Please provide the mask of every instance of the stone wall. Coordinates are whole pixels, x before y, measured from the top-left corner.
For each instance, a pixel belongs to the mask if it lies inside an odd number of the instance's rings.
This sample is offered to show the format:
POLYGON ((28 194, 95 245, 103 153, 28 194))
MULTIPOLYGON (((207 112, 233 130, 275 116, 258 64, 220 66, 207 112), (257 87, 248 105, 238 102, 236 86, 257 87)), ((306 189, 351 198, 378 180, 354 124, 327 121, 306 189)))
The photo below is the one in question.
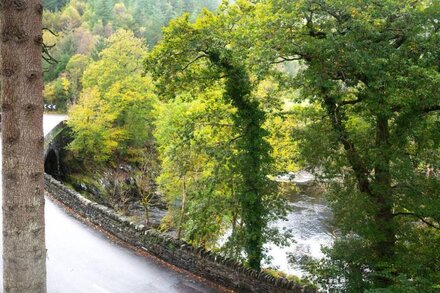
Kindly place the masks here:
POLYGON ((56 199, 75 211, 79 215, 87 219, 104 230, 133 245, 143 249, 165 261, 200 276, 238 292, 317 292, 313 289, 302 287, 283 278, 275 278, 263 272, 259 272, 246 268, 232 260, 223 257, 201 248, 197 248, 181 240, 178 240, 142 225, 137 226, 124 217, 120 216, 113 210, 89 200, 78 193, 70 189, 46 173, 45 178, 45 189, 56 199))

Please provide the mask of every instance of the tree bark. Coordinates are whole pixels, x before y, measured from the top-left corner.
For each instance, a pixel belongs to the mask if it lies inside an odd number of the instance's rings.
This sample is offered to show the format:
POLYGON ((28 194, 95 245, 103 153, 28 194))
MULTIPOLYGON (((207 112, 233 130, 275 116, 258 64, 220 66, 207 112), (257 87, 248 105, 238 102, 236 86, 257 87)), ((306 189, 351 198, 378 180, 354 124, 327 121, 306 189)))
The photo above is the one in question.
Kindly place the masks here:
MULTIPOLYGON (((374 196, 378 210, 375 216, 375 222, 378 232, 375 250, 379 259, 385 262, 394 263, 395 240, 396 240, 393 222, 393 196, 391 184, 390 162, 389 131, 389 122, 387 117, 383 115, 377 115, 376 120, 376 138, 377 156, 374 168, 375 172, 374 185, 374 196)), ((378 287, 386 287, 392 284, 392 280, 388 277, 382 276, 378 276, 375 281, 378 287)))
POLYGON ((178 230, 177 239, 181 239, 181 235, 183 227, 183 223, 186 205, 186 197, 187 193, 186 188, 186 176, 183 176, 182 189, 182 204, 180 213, 179 224, 178 230))
MULTIPOLYGON (((374 225, 377 232, 373 240, 373 248, 376 258, 385 263, 392 264, 394 260, 395 240, 395 232, 393 224, 393 197, 391 184, 389 145, 389 122, 387 117, 383 115, 376 115, 376 135, 375 140, 377 151, 377 157, 374 166, 374 180, 371 182, 368 177, 368 169, 357 152, 354 144, 350 139, 347 131, 343 123, 345 119, 344 113, 339 110, 337 105, 331 97, 326 95, 325 91, 323 90, 326 111, 334 129, 338 135, 338 141, 343 145, 348 160, 357 180, 359 190, 373 199, 377 208, 377 213, 373 215, 374 225)), ((384 288, 392 284, 392 279, 379 275, 374 281, 378 287, 384 288)))
POLYGON ((43 82, 41 59, 42 45, 42 32, 41 25, 43 8, 39 0, 0 0, 0 43, 2 94, 2 128, 3 172, 2 176, 3 194, 3 259, 4 266, 3 275, 3 292, 46 292, 46 259, 44 217, 44 179, 43 144, 44 140, 42 124, 43 110, 43 100, 42 96, 43 82))
POLYGON ((346 153, 347 158, 354 172, 358 185, 360 191, 369 195, 372 193, 368 177, 369 171, 362 160, 354 144, 350 139, 347 131, 344 124, 345 117, 344 113, 340 111, 333 98, 327 95, 325 90, 321 89, 324 96, 324 103, 327 114, 335 131, 338 135, 338 142, 342 144, 346 153))

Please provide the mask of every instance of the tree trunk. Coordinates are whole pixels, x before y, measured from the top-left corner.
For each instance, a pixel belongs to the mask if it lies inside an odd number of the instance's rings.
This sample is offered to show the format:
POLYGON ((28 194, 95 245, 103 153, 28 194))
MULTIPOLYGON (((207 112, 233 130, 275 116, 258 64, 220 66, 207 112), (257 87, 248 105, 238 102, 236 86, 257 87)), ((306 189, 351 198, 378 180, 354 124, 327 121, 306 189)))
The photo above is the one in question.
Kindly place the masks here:
MULTIPOLYGON (((264 229, 267 224, 265 217, 266 211, 263 205, 263 197, 269 190, 270 183, 266 176, 268 174, 267 165, 269 165, 270 155, 269 156, 270 147, 264 138, 265 132, 262 126, 266 119, 265 114, 260 108, 258 102, 250 99, 252 88, 250 79, 244 67, 236 64, 232 63, 230 59, 217 52, 211 52, 209 57, 212 63, 218 66, 226 73, 227 77, 225 84, 225 90, 224 99, 232 104, 238 110, 234 116, 234 126, 242 133, 242 137, 237 141, 237 145, 240 152, 237 157, 238 169, 243 181, 243 186, 236 192, 240 203, 242 214, 242 221, 245 227, 244 244, 244 249, 247 255, 248 265, 255 270, 261 270, 261 261, 263 257, 264 229)), ((276 186, 271 186, 273 192, 276 186)))
MULTIPOLYGON (((377 150, 377 155, 374 166, 374 179, 371 183, 368 177, 368 170, 365 166, 356 150, 355 145, 350 141, 348 133, 343 122, 345 119, 344 113, 337 106, 334 100, 330 96, 326 95, 326 90, 321 90, 325 97, 325 106, 329 118, 335 131, 338 135, 339 142, 343 145, 349 162, 353 170, 357 180, 359 190, 371 197, 374 201, 378 212, 373 217, 373 223, 376 232, 372 240, 373 246, 373 252, 377 260, 384 264, 393 264, 394 260, 395 240, 395 232, 393 220, 393 195, 391 185, 390 160, 389 123, 388 118, 384 115, 380 114, 376 115, 376 133, 375 142, 377 150)), ((383 274, 379 274, 374 281, 377 287, 384 288, 392 285, 392 279, 383 274)), ((378 267, 378 272, 382 271, 383 267, 378 267)))
MULTIPOLYGON (((377 231, 377 241, 375 244, 375 249, 378 259, 386 263, 392 264, 394 262, 395 238, 395 232, 393 222, 393 197, 391 185, 389 135, 390 137, 388 118, 382 115, 377 115, 376 120, 376 138, 377 156, 375 166, 374 191, 374 195, 378 211, 375 217, 375 223, 377 231)), ((379 287, 386 287, 392 284, 392 280, 384 276, 380 276, 376 278, 376 285, 379 287)))
POLYGON ((180 214, 178 231, 177 238, 180 239, 181 237, 183 223, 185 210, 186 200, 186 176, 183 177, 182 188, 182 204, 180 214))
POLYGON ((43 130, 42 126, 43 104, 42 94, 43 82, 41 60, 42 32, 41 28, 42 12, 43 8, 39 0, 0 0, 0 16, 1 40, 0 44, 2 89, 3 165, 3 258, 4 268, 3 275, 4 281, 3 286, 4 292, 46 292, 46 259, 44 217, 44 193, 43 130))
MULTIPOLYGON (((368 178, 368 170, 365 166, 356 150, 355 145, 350 141, 349 136, 343 122, 345 119, 344 113, 339 110, 335 102, 330 96, 327 96, 325 90, 322 91, 325 97, 325 106, 329 118, 335 131, 339 135, 338 140, 344 147, 349 162, 357 179, 359 191, 363 192, 373 199, 377 208, 377 213, 373 216, 375 231, 374 239, 371 239, 373 246, 373 252, 377 260, 384 264, 392 264, 394 260, 395 238, 395 232, 393 224, 393 197, 391 185, 389 142, 389 122, 387 117, 383 115, 377 115, 376 120, 376 133, 375 142, 377 150, 377 157, 374 166, 374 173, 375 175, 373 183, 368 178)), ((374 281, 377 287, 385 288, 392 284, 392 280, 384 274, 379 274, 374 281)), ((378 273, 384 268, 378 267, 378 273)))
POLYGON ((369 171, 358 152, 354 144, 350 139, 348 133, 345 127, 344 122, 346 119, 344 112, 339 109, 335 101, 332 97, 328 95, 326 90, 322 88, 321 91, 324 96, 324 105, 328 116, 334 129, 338 136, 338 140, 344 147, 345 152, 349 163, 355 175, 358 185, 359 191, 360 191, 371 196, 372 191, 371 190, 370 183, 368 177, 369 171))

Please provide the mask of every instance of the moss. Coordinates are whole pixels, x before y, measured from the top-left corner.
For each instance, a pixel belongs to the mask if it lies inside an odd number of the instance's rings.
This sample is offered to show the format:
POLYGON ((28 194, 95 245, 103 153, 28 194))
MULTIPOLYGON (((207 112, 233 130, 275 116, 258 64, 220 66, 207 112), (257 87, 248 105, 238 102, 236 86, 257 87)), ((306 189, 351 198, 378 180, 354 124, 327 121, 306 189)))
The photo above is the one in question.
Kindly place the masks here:
POLYGON ((110 199, 108 194, 104 187, 99 183, 97 179, 93 178, 90 174, 80 174, 76 173, 74 174, 70 174, 67 178, 67 184, 72 187, 82 195, 91 200, 101 203, 108 204, 110 199), (82 185, 86 185, 87 190, 82 190, 84 189, 78 188, 82 185))
POLYGON ((314 285, 307 280, 301 278, 295 275, 290 275, 278 270, 272 269, 263 269, 263 273, 264 272, 275 278, 283 278, 302 286, 311 288, 315 288, 315 285, 314 285))

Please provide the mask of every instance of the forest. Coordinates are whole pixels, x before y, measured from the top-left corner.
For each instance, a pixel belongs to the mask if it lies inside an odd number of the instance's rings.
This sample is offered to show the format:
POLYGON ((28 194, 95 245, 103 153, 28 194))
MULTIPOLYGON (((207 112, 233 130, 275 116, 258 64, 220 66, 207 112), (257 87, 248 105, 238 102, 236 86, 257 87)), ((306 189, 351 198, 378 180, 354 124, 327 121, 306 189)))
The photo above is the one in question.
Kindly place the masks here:
MULTIPOLYGON (((301 280, 331 292, 434 292, 440 289, 440 64, 440 2, 427 0, 257 0, 218 1, 214 0, 45 0, 43 24, 47 51, 44 57, 45 103, 56 105, 59 112, 67 113, 72 136, 64 161, 64 180, 93 200, 133 217, 134 207, 142 207, 142 222, 151 223, 158 205, 165 208, 156 229, 237 260, 256 270, 264 269, 277 276, 285 274, 272 265, 266 244, 288 247, 293 244, 291 231, 279 228, 272 223, 286 220, 292 209, 286 194, 286 185, 275 181, 276 176, 305 169, 316 177, 316 190, 332 210, 333 244, 322 248, 323 257, 294 260, 304 272, 301 280)), ((303 193, 302 188, 289 186, 290 192, 303 193)))

